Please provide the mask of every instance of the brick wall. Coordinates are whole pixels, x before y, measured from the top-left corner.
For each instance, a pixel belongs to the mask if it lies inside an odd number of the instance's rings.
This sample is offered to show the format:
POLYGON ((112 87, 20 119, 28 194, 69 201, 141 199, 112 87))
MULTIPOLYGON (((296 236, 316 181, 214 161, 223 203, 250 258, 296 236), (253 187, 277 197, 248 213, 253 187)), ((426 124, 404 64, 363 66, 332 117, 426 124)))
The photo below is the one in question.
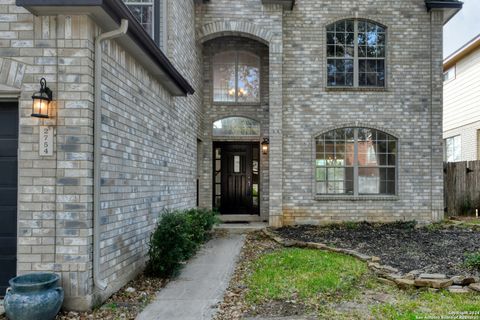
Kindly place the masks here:
MULTIPOLYGON (((105 42, 102 131, 101 263, 101 274, 111 286, 103 295, 95 295, 92 276, 93 94, 93 40, 100 31, 88 16, 35 17, 9 0, 0 0, 0 85, 10 88, 2 97, 16 90, 20 96, 18 245, 18 274, 36 271, 55 271, 61 274, 68 308, 83 309, 91 306, 96 297, 103 298, 134 275, 144 262, 148 235, 163 208, 183 208, 196 206, 196 177, 201 176, 201 205, 211 206, 211 124, 215 117, 247 112, 262 120, 263 134, 268 133, 271 142, 268 162, 263 161, 265 191, 263 199, 272 225, 329 222, 344 220, 412 220, 430 221, 442 217, 442 104, 441 53, 442 17, 440 12, 427 13, 423 0, 395 1, 333 1, 299 0, 293 11, 284 11, 280 5, 262 5, 260 0, 231 1, 213 0, 206 4, 195 5, 189 0, 169 1, 168 57, 196 90, 195 96, 173 98, 138 62, 113 41, 105 42), (316 200, 313 191, 314 137, 325 130, 345 125, 364 125, 387 131, 399 138, 399 160, 398 197, 394 199, 316 200), (330 91, 325 88, 325 25, 339 19, 353 16, 371 19, 386 25, 388 30, 387 89, 378 91, 330 91), (217 36, 246 37, 268 45, 268 84, 268 94, 260 108, 234 109, 209 104, 208 61, 217 36), (55 98, 54 117, 48 120, 31 119, 31 94, 38 90, 40 77, 46 78, 55 98), (54 157, 38 156, 38 129, 41 123, 55 126, 54 157), (197 167, 198 154, 203 163, 197 167)), ((241 40, 236 45, 253 45, 251 40, 241 40)))
POLYGON ((431 17, 425 8, 424 1, 336 1, 327 3, 311 0, 297 1, 295 10, 284 17, 284 85, 289 87, 284 92, 284 181, 284 224, 332 222, 350 220, 372 220, 379 221, 412 220, 428 221, 441 215, 441 128, 441 103, 440 56, 434 52, 441 52, 441 15, 434 14, 435 19, 431 24, 431 17), (315 136, 328 129, 345 125, 374 127, 393 134, 399 140, 398 167, 398 198, 387 201, 378 199, 352 201, 346 200, 316 200, 313 182, 314 172, 314 154, 311 147, 315 136), (387 26, 386 89, 378 91, 329 91, 326 87, 326 25, 347 17, 367 18, 387 26))
POLYGON ((149 235, 163 209, 193 208, 196 202, 197 144, 200 129, 201 107, 200 55, 194 36, 194 4, 187 0, 169 2, 169 53, 173 63, 197 91, 195 95, 187 97, 173 97, 132 57, 114 41, 104 42, 102 97, 102 129, 101 244, 101 276, 109 285, 105 292, 96 291, 93 285, 92 265, 93 235, 93 159, 94 39, 101 31, 88 16, 65 16, 35 17, 24 9, 15 6, 15 0, 0 1, 0 51, 2 55, 0 71, 0 84, 17 90, 20 97, 18 243, 18 274, 36 271, 54 271, 60 274, 66 296, 65 307, 71 309, 87 309, 119 288, 140 271, 145 259, 149 235), (54 93, 53 118, 46 120, 31 118, 31 95, 38 90, 40 77, 45 77, 54 93), (42 124, 55 126, 54 156, 41 158, 38 153, 39 128, 42 124))
MULTIPOLYGON (((102 115, 102 140, 101 235, 101 268, 102 276, 108 283, 117 285, 118 280, 141 270, 148 248, 149 236, 163 210, 196 207, 197 139, 199 128, 200 92, 188 97, 171 97, 157 81, 151 77, 135 58, 126 53, 119 45, 110 41, 105 46, 105 57, 103 63, 104 80, 102 86, 104 111, 102 115)), ((169 12, 173 23, 169 32, 169 53, 174 64, 195 88, 199 85, 200 65, 196 57, 196 47, 193 38, 193 4, 189 0, 170 2, 169 12)))
POLYGON ((94 24, 85 16, 34 17, 24 9, 15 6, 12 0, 0 6, 8 18, 3 24, 11 30, 0 35, 6 60, 19 61, 24 69, 24 77, 19 85, 20 93, 19 105, 20 109, 19 154, 17 274, 46 271, 59 273, 67 296, 67 304, 90 305, 91 284, 92 200, 92 170, 93 59, 93 37, 96 31, 94 24), (51 112, 52 118, 47 120, 31 118, 31 95, 39 89, 39 82, 42 77, 46 78, 48 85, 54 92, 54 103, 51 112), (54 155, 49 157, 39 157, 39 125, 51 125, 55 127, 54 146, 54 155))
POLYGON ((210 39, 227 34, 239 37, 256 37, 260 34, 269 35, 270 90, 269 129, 271 140, 269 210, 271 224, 323 223, 348 220, 374 220, 378 221, 411 220, 430 221, 442 218, 442 184, 441 105, 442 99, 441 84, 442 12, 428 13, 423 0, 397 1, 325 1, 305 0, 297 1, 293 11, 285 11, 279 18, 277 8, 252 0, 234 3, 222 0, 213 0, 198 9, 197 26, 200 39, 210 39), (314 191, 314 160, 313 144, 315 136, 327 130, 348 125, 371 127, 386 131, 399 139, 398 176, 398 196, 386 199, 378 197, 333 200, 329 197, 317 201, 314 191), (327 90, 326 85, 326 25, 340 19, 356 17, 373 20, 387 27, 387 86, 385 90, 327 90), (278 31, 282 39, 275 39, 278 31))

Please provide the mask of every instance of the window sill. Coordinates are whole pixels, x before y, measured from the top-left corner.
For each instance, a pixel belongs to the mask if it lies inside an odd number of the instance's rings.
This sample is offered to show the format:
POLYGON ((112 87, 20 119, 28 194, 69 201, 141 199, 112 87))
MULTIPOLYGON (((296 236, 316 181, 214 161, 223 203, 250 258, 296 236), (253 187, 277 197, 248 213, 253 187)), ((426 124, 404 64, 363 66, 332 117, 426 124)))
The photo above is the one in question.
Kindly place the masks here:
POLYGON ((315 195, 313 200, 320 201, 397 201, 400 199, 399 196, 395 195, 361 195, 357 196, 341 195, 315 195))
POLYGON ((262 103, 260 102, 247 102, 243 103, 235 102, 220 102, 216 101, 218 102, 212 102, 212 105, 215 106, 258 106, 258 107, 262 105, 262 103))
POLYGON ((384 87, 328 87, 328 86, 324 89, 328 92, 342 91, 345 92, 388 92, 388 89, 384 87))

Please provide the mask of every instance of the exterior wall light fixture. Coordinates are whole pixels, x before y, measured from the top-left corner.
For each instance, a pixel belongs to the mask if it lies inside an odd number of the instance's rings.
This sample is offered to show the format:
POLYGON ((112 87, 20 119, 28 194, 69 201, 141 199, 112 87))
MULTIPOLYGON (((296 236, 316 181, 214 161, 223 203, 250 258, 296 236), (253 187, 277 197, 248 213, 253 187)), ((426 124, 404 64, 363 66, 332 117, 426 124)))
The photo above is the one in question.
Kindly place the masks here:
POLYGON ((263 142, 261 144, 262 153, 265 155, 268 154, 269 146, 269 138, 263 138, 263 142))
POLYGON ((49 118, 49 105, 53 98, 53 94, 51 90, 47 87, 47 83, 45 78, 40 79, 40 91, 34 93, 32 97, 33 102, 32 103, 32 112, 31 116, 39 118, 49 118))

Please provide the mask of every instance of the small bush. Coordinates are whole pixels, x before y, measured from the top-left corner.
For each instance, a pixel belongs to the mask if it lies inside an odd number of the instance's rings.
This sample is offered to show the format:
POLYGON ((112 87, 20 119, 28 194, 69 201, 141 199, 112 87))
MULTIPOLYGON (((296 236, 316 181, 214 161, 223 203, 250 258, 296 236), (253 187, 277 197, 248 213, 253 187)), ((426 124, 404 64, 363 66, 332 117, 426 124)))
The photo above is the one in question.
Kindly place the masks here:
POLYGON ((350 221, 348 221, 344 223, 345 228, 349 230, 354 230, 359 229, 360 225, 359 223, 350 221))
POLYGON ((472 214, 474 211, 473 204, 471 199, 469 195, 467 195, 463 197, 460 202, 461 202, 459 206, 459 210, 458 214, 462 216, 467 216, 472 215, 472 214))
POLYGON ((213 226, 219 222, 218 217, 216 213, 205 209, 193 209, 185 211, 188 224, 192 233, 192 239, 196 244, 202 243, 208 240, 211 235, 210 230, 212 230, 213 226))
POLYGON ((480 252, 475 252, 477 253, 470 253, 465 255, 466 257, 464 262, 465 266, 469 268, 474 269, 480 270, 480 252))
POLYGON ((155 229, 150 238, 149 249, 148 253, 149 259, 146 270, 148 274, 156 276, 165 277, 175 276, 178 272, 183 262, 195 254, 200 244, 206 241, 210 236, 210 232, 215 224, 218 220, 216 212, 198 209, 192 209, 185 211, 181 211, 165 212, 161 217, 155 229))

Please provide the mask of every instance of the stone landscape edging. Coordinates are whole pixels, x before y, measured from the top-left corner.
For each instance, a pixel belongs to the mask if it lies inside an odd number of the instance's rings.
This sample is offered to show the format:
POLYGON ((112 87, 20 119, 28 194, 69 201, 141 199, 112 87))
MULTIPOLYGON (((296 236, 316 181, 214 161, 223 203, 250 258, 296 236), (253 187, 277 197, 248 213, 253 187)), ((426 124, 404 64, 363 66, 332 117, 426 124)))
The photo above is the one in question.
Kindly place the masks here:
POLYGON ((397 269, 388 265, 384 265, 380 263, 381 259, 379 257, 363 254, 351 249, 334 248, 322 243, 311 242, 307 242, 296 240, 285 239, 264 227, 263 233, 271 239, 284 247, 293 247, 317 249, 332 252, 345 254, 356 258, 367 263, 368 268, 373 271, 379 280, 383 283, 396 286, 402 289, 417 288, 428 288, 431 290, 447 289, 453 293, 462 293, 475 292, 480 293, 480 280, 476 277, 454 276, 450 278, 442 274, 429 274, 412 271, 407 273, 402 273, 397 269))

